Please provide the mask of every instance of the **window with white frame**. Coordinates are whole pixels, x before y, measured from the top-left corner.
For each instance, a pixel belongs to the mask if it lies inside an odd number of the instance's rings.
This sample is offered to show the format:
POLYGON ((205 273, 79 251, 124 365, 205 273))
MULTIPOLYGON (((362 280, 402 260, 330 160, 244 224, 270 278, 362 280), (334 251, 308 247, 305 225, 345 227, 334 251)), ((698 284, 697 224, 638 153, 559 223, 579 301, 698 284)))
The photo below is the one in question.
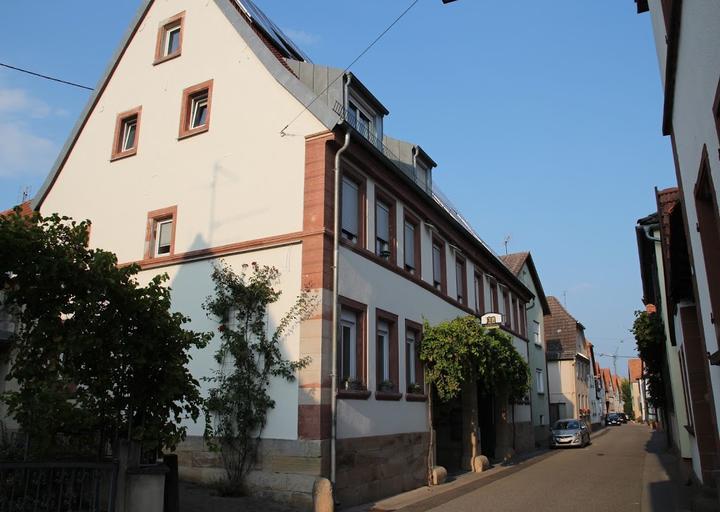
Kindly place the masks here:
POLYGON ((346 176, 342 178, 341 197, 341 237, 354 243, 359 243, 360 227, 360 205, 361 197, 359 184, 346 176))
POLYGON ((203 126, 207 124, 208 112, 208 92, 204 92, 196 95, 191 98, 191 109, 189 129, 195 129, 203 126))
POLYGON ((377 255, 383 257, 381 258, 389 259, 391 254, 390 246, 391 240, 391 208, 385 202, 380 199, 376 199, 376 216, 375 220, 376 224, 376 244, 375 251, 377 255))
POLYGON ((374 116, 368 111, 359 106, 354 101, 349 101, 348 107, 349 117, 348 121, 359 133, 369 140, 373 137, 374 139, 376 132, 375 127, 374 116))
POLYGON ((534 343, 539 346, 542 346, 542 340, 540 330, 540 325, 538 321, 534 320, 532 325, 533 329, 533 335, 532 333, 534 343))
POLYGON ((358 316, 357 312, 343 308, 341 312, 340 327, 340 366, 339 373, 341 378, 340 381, 343 382, 350 380, 360 380, 357 372, 358 316))
POLYGON ((475 306, 476 313, 483 314, 485 313, 485 299, 484 278, 482 273, 476 272, 474 275, 475 306))
POLYGON ((444 284, 443 273, 442 269, 444 260, 443 254, 444 248, 442 244, 437 241, 433 241, 432 248, 433 279, 433 286, 438 290, 442 290, 444 284))
POLYGON ((137 151, 140 128, 140 119, 142 111, 142 107, 136 107, 136 108, 118 115, 116 120, 115 137, 113 144, 111 156, 111 160, 113 160, 135 155, 137 151))
POLYGON ((182 44, 182 39, 185 11, 184 11, 164 21, 160 25, 158 31, 154 64, 158 64, 167 60, 177 57, 181 54, 182 44))
POLYGON ((418 382, 416 372, 417 333, 411 329, 406 329, 406 349, 405 353, 406 373, 406 386, 409 388, 411 384, 415 384, 418 382))
POLYGON ((168 255, 171 251, 172 236, 174 224, 173 219, 157 220, 155 224, 154 241, 154 254, 157 256, 168 255))
POLYGON ((170 56, 178 52, 180 48, 180 41, 181 27, 179 23, 175 25, 167 27, 165 31, 164 37, 163 48, 163 56, 170 56))
POLYGON ((123 152, 131 150, 135 147, 135 142, 137 123, 137 116, 132 117, 127 119, 123 122, 123 130, 121 146, 120 150, 123 152))
POLYGON ((377 356, 377 361, 379 366, 378 371, 379 382, 390 381, 390 327, 388 322, 384 320, 378 320, 377 325, 377 343, 376 350, 378 351, 377 356))
POLYGON ((540 394, 544 394, 545 390, 545 382, 544 371, 541 369, 536 369, 536 385, 537 393, 540 394))
POLYGON ((458 302, 462 304, 466 304, 467 295, 466 288, 467 288, 466 281, 466 266, 465 259, 458 256, 456 256, 455 266, 456 282, 456 294, 458 302))
POLYGON ((404 236, 403 240, 404 264, 405 269, 412 274, 416 274, 418 267, 418 262, 419 252, 415 250, 419 245, 419 240, 415 237, 419 237, 419 233, 417 228, 417 224, 406 218, 404 222, 404 236))

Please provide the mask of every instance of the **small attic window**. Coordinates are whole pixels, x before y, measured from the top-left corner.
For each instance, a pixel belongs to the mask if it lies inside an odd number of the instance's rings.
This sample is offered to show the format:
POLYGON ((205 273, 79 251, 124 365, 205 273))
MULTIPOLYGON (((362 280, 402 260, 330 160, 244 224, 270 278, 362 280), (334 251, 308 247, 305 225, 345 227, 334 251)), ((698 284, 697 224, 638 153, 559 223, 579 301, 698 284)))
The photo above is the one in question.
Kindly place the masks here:
POLYGON ((213 80, 208 81, 188 88, 183 91, 179 137, 180 139, 208 131, 210 123, 213 84, 213 80))
POLYGON ((422 188, 428 192, 430 192, 432 189, 431 173, 430 168, 418 159, 416 163, 416 173, 415 180, 418 185, 422 188))
POLYGON ((184 11, 160 23, 157 38, 154 64, 158 64, 179 56, 180 56, 182 48, 184 19, 185 15, 184 11))
POLYGON ((346 121, 365 138, 382 151, 383 143, 382 116, 377 113, 370 105, 355 94, 351 94, 347 101, 346 117, 346 121))
POLYGON ((142 107, 138 107, 129 111, 118 114, 116 121, 115 133, 111 155, 111 160, 116 160, 137 154, 138 141, 140 126, 140 122, 142 107))

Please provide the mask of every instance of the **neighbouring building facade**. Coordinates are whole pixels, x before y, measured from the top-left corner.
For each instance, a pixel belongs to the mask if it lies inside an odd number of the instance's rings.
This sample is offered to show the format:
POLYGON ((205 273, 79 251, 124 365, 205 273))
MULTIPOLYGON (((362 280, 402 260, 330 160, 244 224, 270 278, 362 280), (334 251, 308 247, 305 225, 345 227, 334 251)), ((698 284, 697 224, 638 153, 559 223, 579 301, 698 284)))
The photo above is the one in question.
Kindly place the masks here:
POLYGON ((530 397, 535 446, 544 446, 548 444, 550 433, 549 428, 550 424, 547 364, 544 336, 544 316, 550 313, 549 306, 531 254, 527 252, 522 252, 502 256, 502 260, 513 272, 532 292, 535 298, 527 307, 528 329, 528 360, 531 376, 531 386, 530 397))
POLYGON ((664 94, 662 133, 670 138, 673 151, 678 189, 678 208, 687 248, 690 288, 682 300, 670 296, 670 310, 678 321, 672 323, 683 339, 680 363, 688 377, 688 425, 692 446, 698 450, 693 456, 694 474, 704 484, 714 486, 720 465, 720 440, 718 430, 720 423, 720 255, 720 184, 720 54, 717 50, 720 45, 720 3, 710 0, 636 0, 638 12, 650 12, 664 94))
POLYGON ((628 360, 628 376, 631 388, 633 413, 635 417, 633 419, 640 422, 648 422, 648 414, 646 398, 646 389, 645 380, 643 377, 643 365, 642 360, 638 358, 628 360))
POLYGON ((545 338, 547 346, 547 358, 550 416, 551 423, 559 419, 568 418, 578 418, 584 420, 587 424, 591 424, 590 407, 590 390, 589 383, 591 372, 590 367, 591 363, 586 344, 583 325, 570 315, 557 298, 548 295, 547 300, 551 314, 545 316, 544 321, 545 338))
MULTIPOLYGON (((45 215, 55 213, 93 221, 89 245, 116 252, 120 263, 139 263, 143 282, 162 272, 169 274, 174 308, 191 318, 190 329, 216 332, 220 319, 208 318, 201 304, 213 291, 211 268, 222 260, 237 269, 250 262, 277 267, 283 296, 268 311, 270 327, 277 324, 303 288, 316 292, 321 302, 315 314, 282 340, 282 354, 289 359, 312 358, 293 383, 273 379, 269 390, 276 403, 263 430, 258 462, 248 478, 251 488, 308 509, 316 477, 333 477, 338 501, 348 507, 426 484, 430 430, 437 431, 435 460, 458 468, 467 466, 467 454, 456 439, 469 440, 468 424, 480 424, 482 452, 503 454, 533 447, 535 425, 531 402, 510 405, 495 397, 479 397, 472 407, 449 408, 428 424, 428 397, 419 358, 423 319, 433 324, 467 314, 500 313, 518 352, 535 363, 543 344, 529 338, 541 333, 544 298, 536 276, 516 275, 496 256, 433 185, 432 171, 436 164, 420 146, 387 137, 382 126, 388 110, 354 74, 312 63, 250 0, 145 0, 32 206, 45 215), (338 288, 333 287, 334 208, 338 207, 338 288), (333 325, 333 294, 338 295, 337 325, 333 325), (338 205, 335 201, 335 167, 339 172, 338 205), (333 360, 337 366, 337 387, 332 387, 333 360)), ((190 437, 178 450, 181 479, 209 482, 224 476, 221 460, 204 446, 202 422, 188 424, 190 437)), ((216 341, 192 355, 191 372, 199 379, 214 370, 216 341)), ((533 273, 531 260, 524 268, 533 273)))
POLYGON ((604 402, 605 404, 604 390, 600 376, 600 371, 599 366, 595 359, 593 344, 587 340, 587 349, 590 359, 590 363, 591 371, 589 377, 590 414, 591 425, 596 429, 602 426, 605 413, 604 402))

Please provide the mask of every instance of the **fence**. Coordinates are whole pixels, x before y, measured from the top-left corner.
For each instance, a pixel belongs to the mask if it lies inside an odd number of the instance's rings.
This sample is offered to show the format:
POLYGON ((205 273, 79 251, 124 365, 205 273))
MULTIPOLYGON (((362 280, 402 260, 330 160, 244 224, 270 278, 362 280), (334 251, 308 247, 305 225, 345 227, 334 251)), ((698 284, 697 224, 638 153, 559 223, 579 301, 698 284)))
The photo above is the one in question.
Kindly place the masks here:
POLYGON ((118 465, 113 462, 104 463, 62 462, 43 463, 33 462, 21 462, 17 463, 0 463, 0 512, 114 512, 118 465))

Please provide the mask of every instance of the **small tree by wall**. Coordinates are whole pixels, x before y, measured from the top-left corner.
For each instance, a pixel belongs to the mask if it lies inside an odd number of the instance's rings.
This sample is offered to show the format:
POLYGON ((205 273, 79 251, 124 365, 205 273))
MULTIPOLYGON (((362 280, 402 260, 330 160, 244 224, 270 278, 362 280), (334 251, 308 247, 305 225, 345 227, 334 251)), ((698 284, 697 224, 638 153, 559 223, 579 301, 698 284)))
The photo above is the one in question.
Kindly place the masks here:
POLYGON ((432 326, 425 321, 420 357, 425 365, 427 379, 436 389, 440 400, 447 401, 458 396, 464 381, 471 378, 476 379, 487 393, 503 393, 512 401, 520 401, 526 396, 529 388, 529 367, 514 347, 510 335, 498 329, 487 329, 482 326, 480 320, 473 316, 461 317, 432 326))
POLYGON ((663 321, 658 313, 649 313, 645 311, 636 311, 632 331, 636 340, 638 352, 643 362, 644 372, 643 376, 647 383, 647 400, 653 407, 664 407, 666 394, 665 390, 666 386, 662 376, 665 363, 665 331, 663 321))
POLYGON ((623 412, 631 419, 635 419, 635 415, 633 405, 631 384, 629 380, 623 379, 621 383, 622 398, 624 403, 623 408, 623 412))
POLYGON ((21 216, 17 209, 15 214, 0 218, 0 273, 1 307, 16 318, 19 328, 11 339, 13 357, 8 378, 16 380, 19 390, 6 393, 3 397, 11 414, 29 435, 32 451, 41 457, 54 449, 59 434, 89 438, 101 445, 122 439, 151 442, 162 447, 174 447, 185 435, 182 419, 198 419, 202 403, 198 383, 189 372, 190 349, 205 346, 208 336, 182 328, 189 318, 170 311, 171 301, 166 275, 156 276, 144 287, 135 280, 140 267, 134 265, 119 267, 114 253, 87 247, 89 222, 76 222, 66 217, 21 216))
POLYGON ((244 266, 239 274, 224 263, 214 267, 212 278, 215 284, 215 295, 207 299, 204 307, 211 317, 219 320, 220 344, 215 356, 218 367, 207 381, 213 384, 206 402, 206 426, 205 437, 211 447, 220 451, 229 483, 228 492, 243 492, 243 479, 254 463, 262 431, 266 424, 268 411, 276 406, 268 391, 271 377, 279 377, 287 381, 293 381, 297 371, 310 363, 309 357, 294 361, 283 359, 279 343, 297 324, 311 315, 317 307, 317 297, 306 290, 302 292, 274 330, 270 332, 267 309, 280 298, 281 292, 275 289, 279 276, 278 269, 253 264, 244 266))

